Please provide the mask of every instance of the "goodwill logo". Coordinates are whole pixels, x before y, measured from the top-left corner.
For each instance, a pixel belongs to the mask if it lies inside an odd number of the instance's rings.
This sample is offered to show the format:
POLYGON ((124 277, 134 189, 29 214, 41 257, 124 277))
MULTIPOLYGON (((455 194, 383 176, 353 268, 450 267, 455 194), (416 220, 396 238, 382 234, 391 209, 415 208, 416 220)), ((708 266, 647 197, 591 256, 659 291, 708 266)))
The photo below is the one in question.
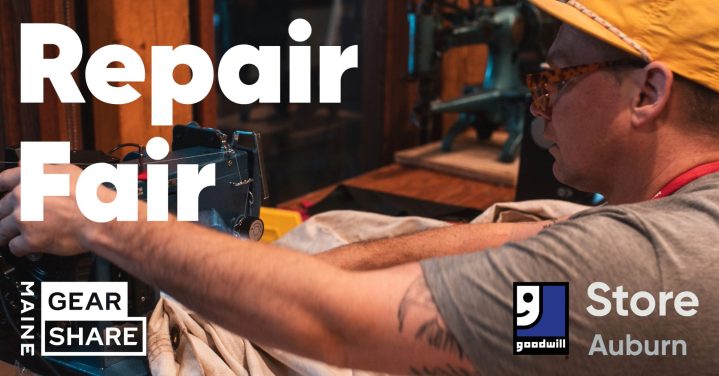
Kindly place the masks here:
POLYGON ((514 315, 514 328, 513 332, 514 354, 543 355, 567 355, 569 351, 568 346, 568 311, 569 287, 567 282, 538 283, 515 282, 513 286, 514 315))
POLYGON ((146 356, 146 317, 128 317, 128 282, 42 282, 41 287, 41 307, 40 316, 41 356, 146 356))

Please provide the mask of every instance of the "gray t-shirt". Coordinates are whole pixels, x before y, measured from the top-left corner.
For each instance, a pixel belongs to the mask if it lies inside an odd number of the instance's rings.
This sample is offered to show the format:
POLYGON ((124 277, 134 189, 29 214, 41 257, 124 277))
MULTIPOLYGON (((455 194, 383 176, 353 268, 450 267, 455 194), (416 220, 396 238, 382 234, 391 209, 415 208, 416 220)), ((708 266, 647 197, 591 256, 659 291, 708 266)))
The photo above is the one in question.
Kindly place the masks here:
MULTIPOLYGON (((633 204, 592 208, 542 231, 532 238, 498 248, 469 254, 426 260, 421 263, 428 286, 443 318, 481 375, 517 374, 718 374, 719 367, 719 172, 695 180, 669 197, 633 204), (569 282, 569 355, 513 355, 513 282, 558 282, 569 282), (683 291, 693 292, 699 301, 695 316, 682 317, 674 309, 674 299, 667 301, 665 316, 659 316, 659 291, 673 291, 674 296, 683 291), (610 343, 617 354, 620 341, 627 354, 627 334, 652 353, 658 339, 660 355, 604 355, 597 351, 590 357, 590 349, 597 349, 597 333, 609 354, 610 343), (612 311, 601 318, 589 314, 588 305, 600 309, 604 306, 588 297, 588 286, 597 281, 605 282, 611 288, 609 292, 595 291, 611 301, 612 311), (642 290, 652 294, 656 303, 654 313, 643 318, 630 311, 630 297, 642 290), (619 286, 629 293, 623 304, 629 316, 618 315, 616 302, 611 294, 619 286), (681 355, 684 348, 678 341, 666 346, 662 340, 685 340, 686 355, 681 355)), ((639 299, 638 308, 647 309, 648 300, 639 299)), ((637 353, 637 343, 633 341, 630 351, 637 353)))

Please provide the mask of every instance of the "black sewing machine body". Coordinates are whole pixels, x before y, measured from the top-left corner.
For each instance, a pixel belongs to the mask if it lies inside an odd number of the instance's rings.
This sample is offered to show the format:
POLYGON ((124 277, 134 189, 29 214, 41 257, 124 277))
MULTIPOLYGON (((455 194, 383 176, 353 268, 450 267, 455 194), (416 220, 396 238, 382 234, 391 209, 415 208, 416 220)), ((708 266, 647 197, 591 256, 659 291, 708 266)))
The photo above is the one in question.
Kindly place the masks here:
MULTIPOLYGON (((228 140, 221 131, 191 127, 176 127, 173 131, 173 150, 168 157, 169 183, 169 210, 176 213, 177 207, 177 165, 190 163, 199 165, 199 169, 210 164, 215 164, 215 186, 204 189, 200 194, 198 202, 199 222, 209 227, 241 237, 257 241, 261 238, 264 228, 259 218, 259 210, 266 191, 264 180, 262 155, 259 134, 248 132, 238 131, 233 134, 232 140, 228 140), (254 147, 240 146, 241 139, 247 136, 253 137, 254 147)), ((140 198, 146 199, 146 182, 140 182, 140 198)))
MULTIPOLYGON (((35 296, 36 317, 34 322, 39 323, 40 292, 41 282, 49 281, 128 282, 129 317, 146 317, 152 312, 159 298, 159 291, 123 271, 102 258, 89 254, 70 257, 59 257, 47 255, 19 258, 12 255, 5 246, 0 251, 0 302, 4 306, 0 318, 0 339, 4 344, 0 349, 0 358, 7 361, 13 361, 38 372, 52 374, 51 368, 63 375, 149 375, 146 357, 88 357, 48 357, 43 360, 38 357, 19 357, 20 337, 12 326, 19 327, 20 305, 20 281, 36 282, 35 296)), ((237 236, 257 240, 262 236, 263 225, 259 217, 260 207, 266 191, 263 183, 261 143, 258 133, 236 131, 231 140, 217 130, 192 126, 176 126, 173 130, 172 150, 164 160, 151 162, 168 164, 168 209, 174 213, 177 208, 177 164, 198 164, 199 169, 210 164, 215 164, 216 185, 206 188, 200 193, 198 203, 199 223, 223 232, 237 236), (241 140, 252 135, 254 147, 241 146, 241 140)), ((147 161, 146 157, 121 161, 104 153, 93 151, 73 151, 71 155, 71 163, 86 165, 93 163, 143 163, 147 161)), ((147 199, 147 181, 138 179, 138 198, 147 199)), ((40 355, 39 332, 36 336, 36 352, 40 355)), ((108 352, 112 349, 104 347, 92 350, 99 352, 108 352)), ((133 323, 115 322, 108 325, 137 325, 133 323)), ((8 150, 6 158, 11 157, 16 150, 8 150)), ((78 322, 67 323, 73 327, 83 325, 78 322)))

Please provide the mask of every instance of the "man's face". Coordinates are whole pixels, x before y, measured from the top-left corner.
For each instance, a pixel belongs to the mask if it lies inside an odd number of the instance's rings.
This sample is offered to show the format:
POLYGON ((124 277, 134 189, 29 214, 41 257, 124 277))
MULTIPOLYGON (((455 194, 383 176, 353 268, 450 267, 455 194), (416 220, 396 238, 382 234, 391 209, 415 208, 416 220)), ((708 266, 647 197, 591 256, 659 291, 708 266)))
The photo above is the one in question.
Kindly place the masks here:
MULTIPOLYGON (((576 77, 550 90, 551 116, 545 116, 545 138, 553 143, 548 152, 554 157, 553 173, 559 181, 585 191, 603 192, 605 187, 616 177, 612 175, 612 166, 619 162, 619 152, 625 140, 626 127, 621 125, 628 123, 628 100, 622 92, 620 82, 607 71, 600 71, 576 77)), ((552 68, 560 68, 605 61, 613 59, 607 53, 607 48, 599 41, 567 25, 563 25, 549 51, 548 62, 552 68)))

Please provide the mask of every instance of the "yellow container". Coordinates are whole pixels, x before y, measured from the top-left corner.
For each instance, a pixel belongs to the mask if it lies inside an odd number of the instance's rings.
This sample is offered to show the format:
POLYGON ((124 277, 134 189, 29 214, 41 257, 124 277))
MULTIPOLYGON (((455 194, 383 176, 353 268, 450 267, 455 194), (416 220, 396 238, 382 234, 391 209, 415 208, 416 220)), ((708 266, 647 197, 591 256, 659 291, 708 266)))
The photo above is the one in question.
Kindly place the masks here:
POLYGON ((299 212, 289 210, 265 207, 261 207, 260 212, 260 217, 264 224, 264 233, 260 241, 265 243, 269 243, 275 241, 298 225, 302 223, 302 218, 299 212))

